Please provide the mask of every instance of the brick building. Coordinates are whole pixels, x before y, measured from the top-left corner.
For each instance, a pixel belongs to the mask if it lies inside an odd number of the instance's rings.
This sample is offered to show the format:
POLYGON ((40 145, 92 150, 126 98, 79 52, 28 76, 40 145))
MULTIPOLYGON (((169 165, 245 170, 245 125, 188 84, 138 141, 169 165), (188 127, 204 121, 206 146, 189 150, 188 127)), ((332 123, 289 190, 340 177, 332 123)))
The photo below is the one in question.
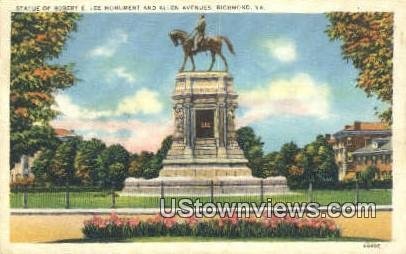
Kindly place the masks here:
POLYGON ((379 169, 377 177, 381 179, 386 179, 391 178, 392 170, 392 145, 391 138, 378 138, 372 140, 371 144, 357 150, 352 153, 353 165, 354 170, 357 175, 363 170, 369 166, 374 166, 379 169))
MULTIPOLYGON (((332 137, 328 137, 330 143, 334 149, 336 162, 339 168, 339 180, 342 180, 354 177, 356 173, 355 165, 353 157, 353 153, 357 150, 359 155, 364 151, 359 149, 368 147, 369 150, 373 142, 371 141, 391 137, 391 130, 386 124, 378 122, 362 122, 356 121, 351 125, 347 125, 341 130, 333 134, 332 137)), ((359 164, 358 169, 362 166, 359 164)), ((390 145, 389 141, 388 145, 390 145)))

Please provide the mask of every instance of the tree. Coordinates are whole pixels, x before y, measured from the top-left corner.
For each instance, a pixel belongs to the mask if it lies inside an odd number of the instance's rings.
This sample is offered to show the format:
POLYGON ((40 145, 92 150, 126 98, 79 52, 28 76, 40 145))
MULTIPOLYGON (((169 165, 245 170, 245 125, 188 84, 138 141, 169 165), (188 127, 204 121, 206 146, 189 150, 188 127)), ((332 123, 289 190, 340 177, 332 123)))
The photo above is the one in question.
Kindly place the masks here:
POLYGON ((248 160, 248 167, 251 168, 253 176, 264 177, 264 162, 263 155, 264 157, 263 147, 264 143, 262 142, 260 137, 256 136, 254 130, 250 127, 243 127, 239 129, 238 128, 237 132, 237 141, 240 147, 243 151, 245 156, 248 160))
MULTIPOLYGON (((335 12, 327 14, 330 23, 326 32, 331 40, 342 40, 342 54, 344 59, 351 60, 355 68, 359 69, 359 75, 357 79, 357 86, 363 89, 367 94, 367 96, 376 95, 379 99, 392 105, 392 89, 393 81, 392 77, 393 63, 393 13, 387 12, 352 13, 340 12, 335 12)), ((380 117, 384 122, 392 123, 392 108, 391 106, 385 111, 380 113, 380 117)))
POLYGON ((33 164, 31 169, 33 173, 35 176, 35 181, 38 182, 45 182, 49 180, 50 173, 49 170, 53 159, 55 154, 55 150, 53 149, 44 149, 39 152, 39 153, 38 157, 33 161, 33 164))
POLYGON ((131 154, 129 166, 128 173, 130 177, 135 177, 137 178, 142 177, 143 172, 142 165, 142 160, 140 159, 140 155, 139 155, 136 153, 132 155, 131 154))
POLYGON ((11 44, 10 89, 10 167, 11 169, 23 154, 32 155, 42 147, 47 147, 49 134, 53 132, 48 122, 58 114, 52 107, 55 101, 54 96, 57 91, 72 86, 75 80, 71 67, 66 65, 51 64, 49 60, 57 58, 63 49, 65 43, 71 32, 76 30, 76 23, 79 18, 77 13, 11 13, 11 44))
POLYGON ((302 152, 297 155, 296 160, 296 165, 301 169, 302 173, 302 182, 297 184, 303 187, 307 186, 309 182, 313 183, 314 187, 322 188, 329 187, 333 187, 337 184, 338 180, 338 168, 335 162, 334 152, 331 146, 327 142, 326 138, 321 135, 317 136, 315 141, 305 146, 302 152))
POLYGON ((59 143, 57 139, 54 134, 54 129, 50 128, 38 126, 34 126, 28 130, 23 130, 19 132, 13 132, 11 129, 10 141, 11 145, 10 150, 10 168, 12 168, 15 163, 18 162, 23 154, 30 155, 34 155, 36 151, 50 149, 55 149, 59 143))
POLYGON ((150 170, 153 169, 154 172, 157 163, 154 163, 154 159, 155 157, 154 153, 146 151, 142 151, 139 155, 137 154, 132 155, 132 156, 129 169, 129 175, 133 177, 135 177, 153 178, 154 177, 149 177, 151 174, 154 175, 156 174, 150 170), (144 173, 148 168, 149 170, 148 174, 144 173))
POLYGON ((82 183, 87 184, 91 183, 96 185, 97 179, 97 173, 98 168, 97 159, 98 155, 102 153, 106 146, 103 142, 97 139, 92 139, 88 141, 82 141, 78 146, 77 152, 74 163, 75 167, 75 175, 80 179, 82 183))
POLYGON ((270 152, 272 153, 268 153, 264 158, 264 160, 263 173, 264 177, 276 176, 279 175, 277 167, 277 157, 279 156, 279 152, 270 152))
POLYGON ((123 182, 128 175, 128 170, 124 164, 119 162, 114 162, 116 163, 111 164, 108 169, 111 182, 113 187, 122 187, 123 183, 123 182))
POLYGON ((276 169, 279 174, 279 175, 288 176, 288 172, 289 168, 293 165, 296 165, 296 157, 300 151, 299 147, 293 142, 288 142, 290 143, 285 143, 281 148, 279 154, 280 155, 276 157, 276 169))
POLYGON ((162 168, 163 167, 162 163, 163 161, 166 157, 168 152, 171 147, 173 141, 172 136, 167 136, 162 142, 160 147, 157 152, 153 157, 151 162, 146 165, 148 166, 144 166, 143 176, 147 179, 155 178, 159 176, 159 172, 162 168))
POLYGON ((105 149, 103 151, 98 157, 97 160, 98 173, 97 175, 98 181, 101 185, 106 186, 118 186, 122 184, 122 182, 113 182, 117 179, 112 179, 111 176, 115 177, 117 174, 116 170, 120 167, 124 173, 122 173, 128 177, 129 154, 127 150, 123 146, 116 144, 117 145, 112 145, 105 149), (121 164, 123 167, 117 165, 111 166, 116 163, 121 164))
POLYGON ((172 136, 168 136, 162 141, 161 145, 156 154, 147 151, 143 151, 139 154, 135 154, 131 156, 131 160, 129 168, 129 175, 133 177, 143 177, 147 179, 155 178, 159 176, 159 172, 162 168, 162 162, 166 157, 168 152, 171 147, 172 143, 172 136))
POLYGON ((162 161, 166 158, 167 154, 170 149, 172 145, 173 139, 171 135, 169 135, 162 141, 161 146, 158 150, 155 156, 156 158, 156 167, 159 171, 162 167, 162 161))
POLYGON ((50 165, 50 175, 53 180, 53 182, 59 185, 70 184, 74 183, 75 177, 74 162, 78 141, 77 139, 72 139, 61 143, 57 148, 54 156, 50 165))

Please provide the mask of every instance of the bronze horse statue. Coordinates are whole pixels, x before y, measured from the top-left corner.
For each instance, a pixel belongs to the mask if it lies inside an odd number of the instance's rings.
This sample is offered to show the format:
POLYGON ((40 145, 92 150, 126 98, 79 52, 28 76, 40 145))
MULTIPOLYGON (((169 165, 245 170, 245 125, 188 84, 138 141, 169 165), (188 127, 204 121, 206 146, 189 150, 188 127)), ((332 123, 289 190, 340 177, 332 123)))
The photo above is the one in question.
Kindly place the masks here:
POLYGON ((233 54, 235 54, 233 46, 228 38, 224 36, 217 36, 213 37, 205 36, 200 45, 197 51, 192 51, 194 43, 193 39, 189 37, 187 32, 182 30, 176 29, 169 33, 170 38, 175 46, 182 45, 184 53, 184 60, 182 65, 179 71, 183 72, 188 58, 190 58, 192 65, 192 71, 196 70, 195 69, 195 65, 193 57, 196 53, 210 51, 212 59, 210 67, 207 71, 211 71, 215 62, 215 58, 216 54, 220 56, 224 63, 225 67, 225 71, 228 71, 228 65, 226 59, 222 53, 222 41, 225 42, 229 50, 233 54))

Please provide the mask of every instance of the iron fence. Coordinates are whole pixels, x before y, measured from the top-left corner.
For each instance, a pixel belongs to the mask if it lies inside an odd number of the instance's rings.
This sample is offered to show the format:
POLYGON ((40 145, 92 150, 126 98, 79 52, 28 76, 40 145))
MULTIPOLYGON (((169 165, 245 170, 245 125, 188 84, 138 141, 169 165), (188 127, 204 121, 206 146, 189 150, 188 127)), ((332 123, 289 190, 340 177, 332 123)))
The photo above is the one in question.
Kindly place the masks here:
POLYGON ((288 203, 289 202, 316 202, 322 205, 326 205, 332 202, 342 203, 372 202, 378 205, 390 205, 392 202, 392 193, 391 189, 365 189, 361 188, 357 185, 353 189, 335 190, 325 190, 314 189, 311 184, 307 189, 290 190, 289 192, 271 193, 264 193, 264 187, 262 183, 252 187, 250 192, 233 195, 228 195, 220 192, 221 188, 217 183, 210 182, 209 184, 201 185, 200 191, 196 194, 179 195, 176 189, 171 189, 166 186, 164 182, 161 181, 159 195, 152 195, 147 191, 133 195, 131 192, 127 193, 123 193, 119 190, 102 188, 86 187, 75 187, 71 186, 59 187, 42 188, 26 186, 11 189, 10 196, 10 208, 63 208, 67 209, 74 208, 158 208, 162 197, 165 201, 165 205, 170 206, 173 198, 177 206, 179 199, 188 198, 194 201, 198 200, 203 203, 210 202, 248 202, 252 203, 271 202, 274 204, 278 202, 288 203))

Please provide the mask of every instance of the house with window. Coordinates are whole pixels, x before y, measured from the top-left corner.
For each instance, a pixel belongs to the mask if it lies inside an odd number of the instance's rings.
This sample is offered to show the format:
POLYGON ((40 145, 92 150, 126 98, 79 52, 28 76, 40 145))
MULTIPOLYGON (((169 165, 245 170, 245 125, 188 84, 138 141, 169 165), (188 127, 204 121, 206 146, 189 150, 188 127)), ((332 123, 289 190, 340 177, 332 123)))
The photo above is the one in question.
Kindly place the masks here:
POLYGON ((372 140, 371 144, 357 150, 352 153, 355 174, 359 174, 363 170, 369 166, 374 166, 378 169, 378 173, 377 178, 382 179, 390 179, 392 172, 392 145, 391 138, 378 138, 372 140))
POLYGON ((391 129, 386 124, 379 122, 364 122, 356 121, 351 125, 347 125, 341 130, 331 135, 327 135, 328 142, 331 144, 335 153, 335 160, 339 168, 339 180, 342 180, 354 178, 356 174, 353 153, 362 148, 370 147, 374 140, 384 139, 391 137, 391 129))

